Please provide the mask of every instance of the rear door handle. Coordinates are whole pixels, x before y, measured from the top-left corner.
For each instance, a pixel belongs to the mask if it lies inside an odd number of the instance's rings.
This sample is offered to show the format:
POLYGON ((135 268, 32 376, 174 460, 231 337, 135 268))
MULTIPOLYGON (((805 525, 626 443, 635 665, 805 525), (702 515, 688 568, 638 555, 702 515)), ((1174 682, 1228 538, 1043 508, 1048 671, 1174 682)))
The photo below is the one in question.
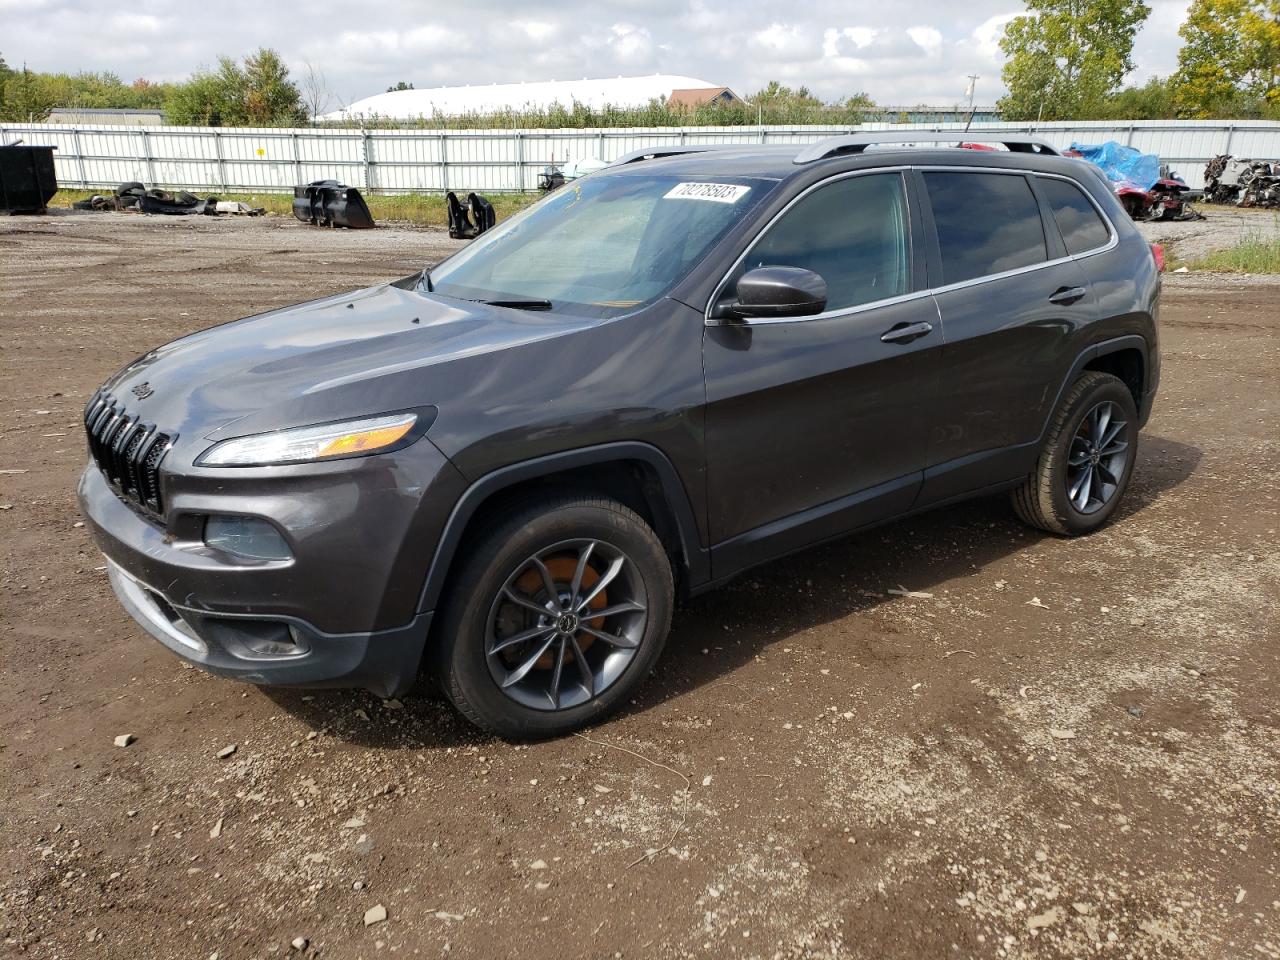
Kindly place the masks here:
POLYGON ((887 343, 907 343, 931 333, 933 329, 932 323, 925 321, 919 322, 897 324, 881 335, 881 341, 887 343))
POLYGON ((1050 295, 1049 299, 1052 303, 1064 305, 1069 305, 1074 303, 1086 296, 1087 292, 1085 287, 1062 287, 1050 295))

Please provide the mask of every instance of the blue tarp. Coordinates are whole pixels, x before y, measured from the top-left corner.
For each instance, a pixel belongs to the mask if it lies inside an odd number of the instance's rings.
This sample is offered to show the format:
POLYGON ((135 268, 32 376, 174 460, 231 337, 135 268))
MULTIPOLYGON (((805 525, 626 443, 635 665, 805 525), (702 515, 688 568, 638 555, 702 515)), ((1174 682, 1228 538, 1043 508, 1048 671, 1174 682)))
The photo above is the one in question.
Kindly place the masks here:
POLYGON ((1160 161, 1158 155, 1144 154, 1133 148, 1122 145, 1114 141, 1109 141, 1099 145, 1087 145, 1072 143, 1071 149, 1082 154, 1083 158, 1097 165, 1112 182, 1122 185, 1129 185, 1148 192, 1160 178, 1160 161))

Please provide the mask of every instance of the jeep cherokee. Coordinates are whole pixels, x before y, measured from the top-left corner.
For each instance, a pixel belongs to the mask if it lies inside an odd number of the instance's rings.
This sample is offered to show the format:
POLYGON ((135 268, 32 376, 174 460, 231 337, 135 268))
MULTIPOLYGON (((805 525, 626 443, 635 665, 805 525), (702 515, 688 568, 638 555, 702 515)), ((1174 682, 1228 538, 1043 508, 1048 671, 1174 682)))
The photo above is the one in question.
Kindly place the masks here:
POLYGON ((78 493, 119 599, 140 624, 180 657, 220 675, 265 684, 363 687, 385 697, 406 691, 424 667, 469 720, 512 739, 562 735, 604 716, 630 696, 661 654, 676 597, 702 591, 755 565, 886 520, 971 497, 1007 490, 1022 520, 1061 536, 1089 533, 1109 520, 1126 489, 1159 378, 1156 320, 1160 265, 1094 168, 1032 139, 1008 137, 997 152, 906 144, 928 136, 842 136, 807 146, 645 150, 564 187, 421 274, 210 328, 150 351, 107 380, 84 411, 90 456, 78 493))

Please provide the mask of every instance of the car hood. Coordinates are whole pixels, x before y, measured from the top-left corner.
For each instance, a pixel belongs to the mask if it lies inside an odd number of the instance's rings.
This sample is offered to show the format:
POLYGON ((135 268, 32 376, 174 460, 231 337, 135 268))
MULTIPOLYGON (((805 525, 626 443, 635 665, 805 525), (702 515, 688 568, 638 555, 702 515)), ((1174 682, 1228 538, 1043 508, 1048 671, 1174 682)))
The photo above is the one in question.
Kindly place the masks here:
POLYGON ((224 438, 309 423, 316 423, 438 403, 438 380, 427 369, 443 363, 559 336, 598 323, 589 319, 495 307, 418 293, 414 277, 249 317, 187 336, 145 354, 116 374, 103 387, 132 413, 188 440, 224 438))

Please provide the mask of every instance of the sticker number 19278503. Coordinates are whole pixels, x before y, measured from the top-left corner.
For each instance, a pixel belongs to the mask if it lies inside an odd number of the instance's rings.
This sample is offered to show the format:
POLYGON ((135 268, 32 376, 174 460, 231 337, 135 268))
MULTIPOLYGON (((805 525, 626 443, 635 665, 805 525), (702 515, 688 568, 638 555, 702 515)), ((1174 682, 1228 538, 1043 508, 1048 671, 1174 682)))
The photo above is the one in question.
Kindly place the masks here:
POLYGON ((664 199, 691 199, 733 204, 747 194, 751 188, 743 185, 712 183, 685 182, 675 186, 664 195, 664 199))

